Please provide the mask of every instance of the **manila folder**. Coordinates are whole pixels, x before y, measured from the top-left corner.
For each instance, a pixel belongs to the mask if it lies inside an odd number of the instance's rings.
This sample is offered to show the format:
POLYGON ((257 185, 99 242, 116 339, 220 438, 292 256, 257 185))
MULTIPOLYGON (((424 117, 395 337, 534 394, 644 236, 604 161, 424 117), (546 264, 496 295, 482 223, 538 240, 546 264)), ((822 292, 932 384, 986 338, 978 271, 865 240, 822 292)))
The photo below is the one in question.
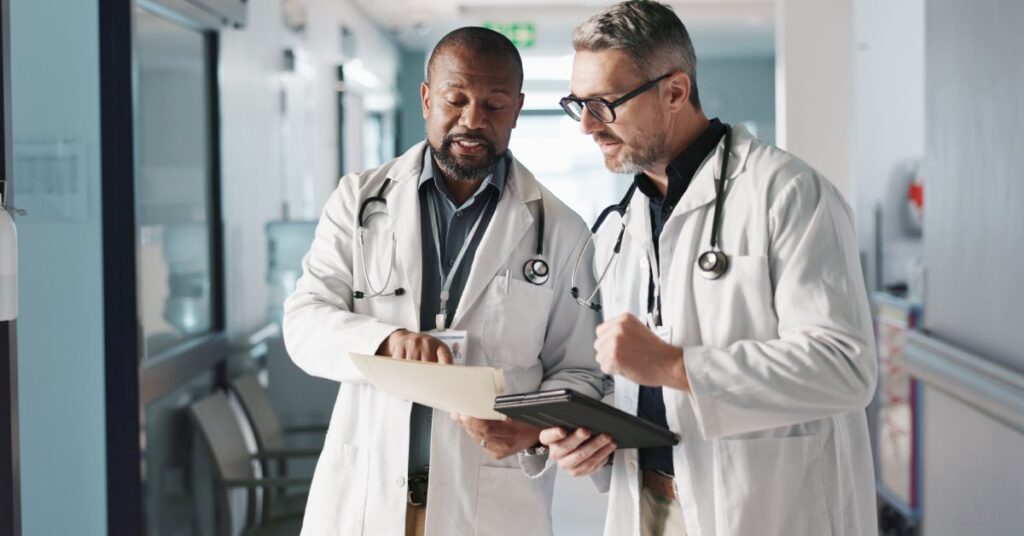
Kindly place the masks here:
POLYGON ((366 381, 378 388, 393 395, 424 405, 450 413, 455 412, 480 419, 493 420, 503 420, 508 417, 493 410, 494 399, 504 391, 504 376, 502 370, 490 367, 450 365, 419 361, 400 360, 384 357, 349 353, 349 357, 366 381))

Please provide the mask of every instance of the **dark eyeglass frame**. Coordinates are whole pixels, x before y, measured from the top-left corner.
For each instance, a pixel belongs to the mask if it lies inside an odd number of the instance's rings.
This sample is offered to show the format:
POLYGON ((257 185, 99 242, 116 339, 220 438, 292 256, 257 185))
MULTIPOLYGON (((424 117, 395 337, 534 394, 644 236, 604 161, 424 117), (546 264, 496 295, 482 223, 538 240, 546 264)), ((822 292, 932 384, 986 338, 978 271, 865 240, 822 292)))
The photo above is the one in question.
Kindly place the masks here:
POLYGON ((559 103, 563 110, 572 118, 577 121, 582 121, 582 109, 586 109, 594 118, 603 123, 613 123, 617 117, 615 109, 630 100, 654 87, 661 81, 674 74, 670 72, 660 77, 645 83, 612 102, 610 102, 603 98, 590 98, 582 99, 571 95, 561 98, 559 103), (590 107, 590 103, 596 103, 605 106, 611 114, 611 118, 606 121, 600 118, 590 107), (580 107, 579 115, 569 108, 570 103, 577 103, 580 107))

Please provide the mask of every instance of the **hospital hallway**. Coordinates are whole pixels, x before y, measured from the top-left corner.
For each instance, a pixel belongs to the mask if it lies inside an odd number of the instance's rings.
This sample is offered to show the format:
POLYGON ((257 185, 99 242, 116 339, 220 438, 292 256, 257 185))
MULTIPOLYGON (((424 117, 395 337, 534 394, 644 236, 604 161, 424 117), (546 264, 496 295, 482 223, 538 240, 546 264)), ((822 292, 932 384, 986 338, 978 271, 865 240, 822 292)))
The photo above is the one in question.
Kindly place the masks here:
MULTIPOLYGON (((306 534, 398 536, 375 528, 423 507, 428 536, 441 534, 438 514, 413 500, 417 479, 404 467, 383 477, 375 471, 394 451, 354 445, 385 429, 416 436, 418 405, 376 389, 381 377, 349 382, 356 358, 286 337, 285 299, 314 287, 338 299, 315 296, 307 307, 399 316, 415 326, 421 314, 444 328, 452 277, 466 253, 475 268, 494 253, 545 258, 539 276, 516 260, 488 282, 453 280, 469 309, 479 292, 482 333, 504 337, 499 349, 478 342, 474 332, 439 351, 494 363, 496 395, 537 379, 551 364, 548 353, 525 365, 503 357, 530 346, 592 357, 593 325, 580 349, 546 343, 568 315, 595 314, 586 299, 608 247, 594 246, 592 267, 584 227, 550 198, 512 253, 487 248, 490 236, 519 232, 501 207, 462 218, 476 198, 440 210, 429 184, 444 184, 436 147, 412 155, 424 215, 395 203, 382 176, 362 193, 358 173, 387 164, 423 142, 430 128, 426 64, 436 43, 460 26, 483 26, 507 38, 521 57, 523 104, 507 146, 511 157, 492 169, 479 191, 531 195, 500 175, 524 167, 589 227, 634 186, 634 174, 609 172, 609 142, 599 131, 660 90, 658 78, 618 105, 579 91, 572 32, 585 20, 616 2, 608 0, 0 0, 0 536, 181 536, 298 535, 306 514, 306 534), (440 312, 407 311, 395 303, 422 304, 390 270, 397 263, 440 296, 440 312), (404 222, 423 223, 423 266, 409 267, 404 222), (410 498, 393 512, 366 507, 363 522, 346 517, 381 497, 410 498), (458 231, 464 241, 445 263, 439 236, 458 231), (412 431, 376 409, 412 408, 412 431), (338 496, 306 503, 327 478, 338 496), (544 303, 571 303, 546 324, 544 303), (319 264, 321 257, 355 264, 351 270, 319 264), (322 361, 297 360, 296 348, 322 361), (359 495, 358 509, 340 498, 359 495)), ((776 258, 741 252, 721 280, 688 282, 682 299, 750 310, 749 289, 813 283, 833 293, 799 296, 794 307, 842 317, 861 299, 861 273, 873 335, 878 374, 835 386, 785 384, 807 362, 763 372, 787 387, 786 396, 828 396, 853 385, 873 385, 874 395, 843 418, 866 423, 863 445, 849 454, 845 428, 816 439, 817 423, 805 431, 828 456, 853 456, 873 478, 878 534, 885 536, 1024 536, 1024 330, 1022 269, 1024 258, 1024 0, 664 0, 685 25, 695 49, 700 110, 730 126, 723 140, 757 138, 803 160, 829 181, 818 189, 844 197, 804 223, 839 231, 806 236, 833 245, 852 242, 849 258, 811 258, 825 269, 779 281, 776 258), (762 269, 760 281, 728 284, 729 277, 762 269)), ((430 494, 467 494, 446 513, 482 519, 462 534, 533 534, 618 536, 615 501, 639 501, 636 489, 599 493, 599 478, 574 477, 551 461, 547 479, 528 480, 517 464, 538 445, 498 463, 486 458, 487 441, 474 435, 447 446, 438 430, 461 430, 447 418, 426 425, 428 455, 450 448, 462 481, 433 478, 430 494), (515 491, 554 480, 549 519, 527 519, 523 512, 548 506, 515 491), (505 523, 500 530, 484 528, 487 514, 505 523), (508 502, 486 501, 487 486, 508 502)), ((758 485, 731 481, 707 467, 685 468, 714 485, 714 497, 693 497, 696 484, 631 463, 594 469, 644 489, 652 472, 667 480, 668 496, 681 498, 689 536, 816 536, 802 521, 816 509, 836 518, 864 503, 836 503, 808 486, 856 487, 855 477, 823 471, 802 475, 801 503, 789 511, 752 507, 759 519, 788 529, 760 533, 708 504, 735 500, 758 485)), ((770 200, 747 195, 740 181, 765 159, 727 150, 717 189, 686 189, 676 210, 718 211, 718 194, 770 206, 770 200)), ((749 467, 733 454, 767 439, 745 422, 733 438, 680 436, 668 466, 714 442, 715 464, 795 481, 785 467, 749 467)), ((648 328, 661 325, 662 288, 657 243, 631 266, 641 278, 601 296, 646 307, 648 328)), ((305 320, 301 338, 322 341, 343 331, 372 339, 384 324, 372 318, 363 324, 305 320)), ((740 223, 763 221, 765 248, 788 216, 721 213, 721 234, 732 237, 740 223)), ((658 387, 661 420, 689 419, 708 430, 702 396, 682 394, 688 413, 666 408, 658 387)), ((857 341, 823 329, 821 375, 852 364, 823 349, 856 347, 857 341)), ((605 229, 633 239, 624 208, 604 221, 605 229)), ((699 248, 717 251, 717 224, 698 228, 699 248)), ((799 430, 801 407, 772 424, 799 430)), ((630 402, 605 378, 605 402, 630 402)), ((663 223, 653 214, 638 226, 657 237, 663 223)), ((678 330, 658 335, 688 353, 678 330)), ((471 139, 458 141, 462 155, 482 151, 471 139)), ((754 397, 769 384, 736 389, 754 397)), ((782 321, 773 340, 793 336, 782 321)), ((834 520, 830 534, 854 534, 834 520)), ((389 347, 376 341, 357 354, 389 347)))

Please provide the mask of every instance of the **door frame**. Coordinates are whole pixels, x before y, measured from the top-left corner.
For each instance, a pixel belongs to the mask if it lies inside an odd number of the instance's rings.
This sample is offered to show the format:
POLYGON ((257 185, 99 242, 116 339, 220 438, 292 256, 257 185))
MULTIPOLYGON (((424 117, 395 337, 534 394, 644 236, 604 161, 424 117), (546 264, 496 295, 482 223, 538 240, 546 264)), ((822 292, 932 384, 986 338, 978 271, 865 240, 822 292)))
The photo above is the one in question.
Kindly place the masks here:
MULTIPOLYGON (((0 393, 5 393, 0 398, 0 533, 21 536, 20 473, 18 401, 18 382, 16 321, 0 321, 0 393)), ((6 179, 4 201, 7 207, 13 207, 12 146, 11 134, 10 35, 10 0, 0 0, 0 80, 0 164, 0 183, 6 179)))
POLYGON ((225 331, 223 235, 221 199, 218 58, 218 30, 226 20, 192 18, 179 0, 99 0, 102 205, 104 308, 107 510, 108 535, 147 534, 145 480, 142 464, 146 454, 143 437, 147 405, 205 371, 213 370, 221 379, 229 349, 225 331), (137 6, 204 33, 207 40, 211 145, 209 199, 211 210, 211 288, 213 323, 211 333, 147 359, 139 305, 136 194, 136 139, 137 74, 135 70, 135 11, 137 6))
POLYGON ((104 310, 107 521, 108 534, 144 534, 143 500, 141 496, 139 370, 139 352, 143 343, 139 331, 136 289, 135 222, 133 87, 132 51, 134 2, 130 0, 99 0, 99 21, 102 215, 104 310))

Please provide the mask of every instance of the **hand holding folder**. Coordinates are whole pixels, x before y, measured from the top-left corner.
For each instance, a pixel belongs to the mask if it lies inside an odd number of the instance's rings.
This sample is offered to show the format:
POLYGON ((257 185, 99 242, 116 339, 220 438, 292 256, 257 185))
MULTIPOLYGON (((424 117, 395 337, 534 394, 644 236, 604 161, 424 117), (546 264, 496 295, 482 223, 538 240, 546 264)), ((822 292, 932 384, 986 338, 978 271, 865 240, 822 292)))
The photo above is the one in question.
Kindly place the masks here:
POLYGON ((394 359, 388 357, 347 354, 367 382, 384 391, 420 404, 451 413, 457 413, 485 420, 504 420, 510 417, 522 422, 543 428, 561 427, 570 432, 578 428, 586 428, 595 434, 608 433, 620 448, 636 448, 675 445, 679 439, 671 431, 629 414, 602 402, 591 399, 569 389, 516 394, 502 396, 505 389, 503 370, 490 367, 447 365, 429 362, 394 359))
POLYGON ((490 367, 447 365, 429 362, 394 359, 388 357, 347 354, 367 382, 384 391, 420 404, 451 413, 459 413, 480 419, 493 420, 505 420, 506 416, 493 410, 495 398, 503 393, 505 388, 504 375, 502 370, 490 367))

